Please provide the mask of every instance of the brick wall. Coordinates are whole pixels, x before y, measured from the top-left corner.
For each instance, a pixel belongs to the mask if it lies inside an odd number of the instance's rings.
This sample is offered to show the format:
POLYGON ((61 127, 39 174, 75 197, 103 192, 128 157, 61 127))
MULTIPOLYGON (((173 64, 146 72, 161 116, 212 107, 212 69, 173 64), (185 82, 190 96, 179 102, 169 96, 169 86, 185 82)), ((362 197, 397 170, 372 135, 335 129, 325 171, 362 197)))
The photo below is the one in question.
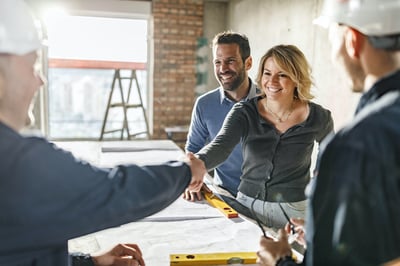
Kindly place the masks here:
POLYGON ((203 0, 152 0, 152 10, 154 21, 154 74, 153 78, 154 86, 154 103, 153 139, 167 138, 163 128, 180 125, 187 125, 190 123, 191 113, 195 97, 196 75, 196 51, 197 39, 203 35, 203 0))

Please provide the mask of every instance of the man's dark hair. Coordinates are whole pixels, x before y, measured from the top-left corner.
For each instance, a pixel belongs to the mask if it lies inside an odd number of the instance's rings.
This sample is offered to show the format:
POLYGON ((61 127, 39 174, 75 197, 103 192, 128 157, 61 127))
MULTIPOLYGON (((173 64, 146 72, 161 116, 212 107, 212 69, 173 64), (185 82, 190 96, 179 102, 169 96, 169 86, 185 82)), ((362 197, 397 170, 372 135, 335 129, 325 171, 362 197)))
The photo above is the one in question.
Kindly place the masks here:
POLYGON ((243 34, 238 33, 231 31, 223 31, 225 32, 218 33, 214 38, 212 44, 213 49, 218 44, 237 44, 239 47, 239 51, 241 55, 243 62, 250 56, 250 47, 248 37, 243 34))

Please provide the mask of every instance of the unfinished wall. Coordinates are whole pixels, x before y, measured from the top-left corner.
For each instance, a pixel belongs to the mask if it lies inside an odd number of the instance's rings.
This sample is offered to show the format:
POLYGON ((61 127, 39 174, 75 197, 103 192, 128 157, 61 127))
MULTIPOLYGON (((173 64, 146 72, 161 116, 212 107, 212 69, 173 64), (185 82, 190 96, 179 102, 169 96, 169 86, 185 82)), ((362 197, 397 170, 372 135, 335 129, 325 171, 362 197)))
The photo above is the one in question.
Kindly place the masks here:
MULTIPOLYGON (((278 44, 294 44, 302 50, 307 58, 312 68, 314 80, 313 94, 317 97, 313 100, 331 110, 333 115, 336 130, 341 127, 352 118, 356 104, 360 95, 350 92, 347 77, 330 61, 330 49, 326 30, 312 24, 312 20, 317 17, 322 6, 322 0, 303 0, 299 1, 289 0, 241 0, 217 1, 207 0, 204 6, 204 35, 211 41, 213 36, 220 31, 231 29, 246 34, 249 38, 253 59, 253 66, 249 73, 251 78, 255 79, 260 57, 271 47, 278 44)), ((211 49, 209 52, 209 71, 207 87, 208 91, 218 86, 213 73, 211 49)))
POLYGON ((217 33, 227 30, 227 9, 228 3, 226 2, 207 0, 204 4, 204 37, 207 38, 209 46, 208 53, 208 69, 207 86, 207 90, 211 90, 219 86, 219 84, 215 77, 213 69, 212 59, 212 53, 211 44, 212 40, 217 33))

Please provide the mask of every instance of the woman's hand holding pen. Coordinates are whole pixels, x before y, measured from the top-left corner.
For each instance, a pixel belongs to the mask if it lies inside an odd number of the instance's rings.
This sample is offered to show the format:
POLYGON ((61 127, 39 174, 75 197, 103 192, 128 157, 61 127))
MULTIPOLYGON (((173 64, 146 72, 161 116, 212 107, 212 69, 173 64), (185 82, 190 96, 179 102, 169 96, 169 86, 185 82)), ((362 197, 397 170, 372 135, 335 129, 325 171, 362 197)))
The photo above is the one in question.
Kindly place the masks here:
POLYGON ((287 223, 285 227, 285 231, 289 234, 291 234, 295 235, 295 241, 304 247, 306 247, 305 234, 305 229, 304 227, 305 223, 304 219, 298 218, 290 218, 290 223, 287 223))
POLYGON ((291 248, 288 242, 288 236, 285 230, 281 229, 278 232, 278 236, 276 240, 271 238, 267 238, 262 236, 260 240, 260 248, 257 254, 257 263, 262 266, 275 266, 279 259, 287 256, 291 256, 292 254, 291 248))
POLYGON ((290 218, 289 222, 285 225, 285 230, 281 229, 278 231, 278 235, 277 239, 269 238, 262 236, 260 240, 260 249, 257 253, 257 263, 262 266, 275 266, 278 260, 286 256, 291 256, 291 252, 290 241, 291 236, 295 236, 294 240, 305 247, 306 246, 304 225, 305 223, 304 219, 296 218, 290 218))

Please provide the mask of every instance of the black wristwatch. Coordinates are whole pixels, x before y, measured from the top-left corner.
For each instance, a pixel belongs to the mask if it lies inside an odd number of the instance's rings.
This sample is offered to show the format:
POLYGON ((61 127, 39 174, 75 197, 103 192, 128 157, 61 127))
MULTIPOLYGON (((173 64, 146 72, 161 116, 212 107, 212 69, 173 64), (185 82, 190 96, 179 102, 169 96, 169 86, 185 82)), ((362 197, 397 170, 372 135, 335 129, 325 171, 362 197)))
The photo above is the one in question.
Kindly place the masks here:
POLYGON ((75 252, 70 254, 71 262, 71 266, 95 266, 91 257, 89 254, 87 254, 79 252, 75 252))
POLYGON ((296 261, 294 260, 293 256, 286 256, 282 258, 281 258, 277 261, 276 266, 288 266, 297 265, 296 261))

